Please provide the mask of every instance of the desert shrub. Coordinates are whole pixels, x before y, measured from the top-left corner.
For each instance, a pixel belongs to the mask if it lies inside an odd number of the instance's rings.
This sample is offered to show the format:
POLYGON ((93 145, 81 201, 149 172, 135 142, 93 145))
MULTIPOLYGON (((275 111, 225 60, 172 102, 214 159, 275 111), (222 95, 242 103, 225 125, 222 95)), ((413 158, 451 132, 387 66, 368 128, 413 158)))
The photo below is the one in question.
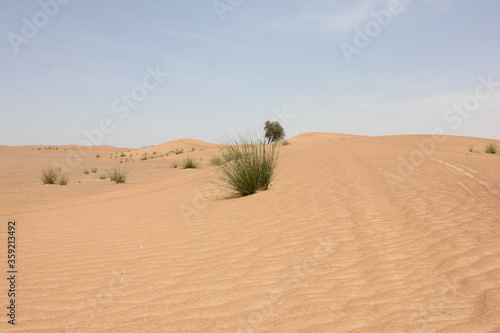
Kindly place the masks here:
POLYGON ((55 184, 58 180, 59 176, 62 172, 63 171, 59 168, 51 168, 47 169, 42 169, 42 174, 40 178, 42 180, 43 184, 55 184))
POLYGON ((111 181, 115 181, 117 183, 125 183, 127 179, 130 169, 123 168, 119 165, 118 165, 113 168, 109 170, 106 170, 106 175, 111 181))
POLYGON ((58 178, 58 184, 61 185, 67 185, 68 181, 68 173, 62 172, 60 172, 58 178))
POLYGON ((180 164, 178 163, 180 162, 175 161, 170 164, 170 168, 178 168, 180 164))
POLYGON ((182 149, 176 149, 174 152, 176 155, 184 153, 184 150, 182 149))
POLYGON ((290 145, 290 142, 287 140, 283 140, 278 143, 282 146, 285 146, 290 145))
POLYGON ((241 151, 235 150, 231 150, 233 151, 228 151, 223 154, 224 155, 214 156, 210 158, 210 163, 213 165, 219 166, 229 161, 235 160, 241 157, 242 155, 241 151))
POLYGON ((88 174, 91 172, 87 169, 84 169, 83 172, 84 174, 88 174))
POLYGON ((106 175, 101 175, 100 174, 99 179, 103 180, 106 179, 106 175))
POLYGON ((100 154, 98 154, 97 153, 96 158, 100 158, 100 154))
POLYGON ((224 162, 221 156, 212 156, 210 159, 210 163, 213 165, 218 166, 222 165, 224 162))
POLYGON ((244 196, 268 189, 272 181, 275 174, 278 160, 278 155, 276 145, 268 145, 261 141, 246 138, 240 135, 238 140, 229 139, 228 142, 220 147, 221 158, 224 162, 219 167, 219 179, 223 185, 244 196))
POLYGON ((489 143, 485 148, 485 151, 486 153, 497 154, 499 151, 497 144, 493 143, 489 143))
POLYGON ((97 173, 98 170, 97 167, 92 167, 91 170, 92 173, 97 173))
POLYGON ((187 157, 187 158, 183 160, 183 162, 181 166, 182 169, 195 168, 193 169, 199 168, 199 164, 191 157, 187 157))

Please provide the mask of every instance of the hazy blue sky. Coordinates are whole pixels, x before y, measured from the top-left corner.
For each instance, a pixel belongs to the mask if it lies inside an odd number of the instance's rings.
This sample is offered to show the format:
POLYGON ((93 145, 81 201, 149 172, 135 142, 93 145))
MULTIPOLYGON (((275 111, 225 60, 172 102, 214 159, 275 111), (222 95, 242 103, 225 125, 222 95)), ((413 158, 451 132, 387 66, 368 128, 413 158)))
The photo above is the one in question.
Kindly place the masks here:
POLYGON ((94 130, 103 125, 102 144, 133 148, 188 137, 212 142, 221 131, 260 126, 284 112, 293 116, 282 121, 289 137, 305 132, 320 131, 368 135, 427 134, 440 127, 446 134, 484 137, 500 139, 500 1, 432 0, 402 1, 398 7, 397 0, 336 1, 330 0, 217 0, 193 1, 179 0, 149 1, 5 0, 0 3, 0 108, 0 145, 47 144, 76 144, 86 139, 83 131, 92 132, 96 141, 102 138, 94 130), (465 111, 458 111, 465 102, 465 111))

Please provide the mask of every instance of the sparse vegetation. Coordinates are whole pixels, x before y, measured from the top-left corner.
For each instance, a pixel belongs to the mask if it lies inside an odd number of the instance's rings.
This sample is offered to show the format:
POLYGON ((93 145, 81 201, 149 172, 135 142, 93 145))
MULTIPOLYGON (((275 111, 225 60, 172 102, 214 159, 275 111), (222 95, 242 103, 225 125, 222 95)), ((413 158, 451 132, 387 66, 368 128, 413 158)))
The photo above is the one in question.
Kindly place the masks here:
POLYGON ((173 151, 176 155, 184 153, 184 150, 182 149, 175 149, 177 150, 173 151))
POLYGON ((106 175, 111 181, 115 181, 117 183, 125 183, 127 179, 130 169, 127 169, 123 168, 119 165, 118 165, 113 168, 109 170, 106 170, 106 175))
POLYGON ((96 158, 100 158, 100 154, 98 154, 97 153, 96 158))
POLYGON ((229 151, 224 154, 224 156, 214 156, 210 158, 211 165, 212 164, 218 166, 230 161, 235 160, 241 157, 242 155, 243 154, 239 151, 235 150, 230 152, 229 151))
POLYGON ((68 180, 68 176, 67 173, 63 173, 61 168, 50 168, 48 169, 44 169, 42 170, 42 174, 40 178, 42 180, 43 184, 55 184, 56 182, 60 184, 61 185, 66 185, 68 180))
POLYGON ((212 165, 219 166, 223 164, 224 162, 221 156, 214 156, 210 158, 210 162, 212 165))
POLYGON ((87 169, 84 169, 83 172, 84 174, 88 174, 91 172, 87 169))
POLYGON ((59 173, 58 180, 58 184, 61 185, 67 185, 68 181, 68 177, 69 178, 67 173, 62 171, 59 173))
POLYGON ((497 154, 499 151, 498 145, 494 143, 489 143, 485 148, 485 152, 488 153, 493 154, 497 154))
POLYGON ((290 142, 287 140, 283 140, 278 143, 279 144, 282 146, 285 146, 290 145, 290 142))
POLYGON ((182 169, 187 169, 192 168, 194 169, 199 168, 199 164, 191 157, 187 157, 183 162, 181 166, 182 169))
POLYGON ((97 173, 98 170, 97 167, 92 167, 91 170, 92 173, 97 173))
POLYGON ((278 157, 278 153, 275 145, 267 145, 262 141, 249 139, 240 136, 239 140, 229 139, 227 144, 221 146, 220 150, 223 163, 219 167, 220 173, 219 180, 221 180, 223 185, 229 188, 243 196, 253 194, 268 189, 274 177, 277 165, 278 157))
POLYGON ((106 175, 101 175, 100 174, 99 179, 103 180, 106 179, 106 175))
POLYGON ((179 166, 179 162, 175 161, 170 164, 170 168, 178 168, 179 166))

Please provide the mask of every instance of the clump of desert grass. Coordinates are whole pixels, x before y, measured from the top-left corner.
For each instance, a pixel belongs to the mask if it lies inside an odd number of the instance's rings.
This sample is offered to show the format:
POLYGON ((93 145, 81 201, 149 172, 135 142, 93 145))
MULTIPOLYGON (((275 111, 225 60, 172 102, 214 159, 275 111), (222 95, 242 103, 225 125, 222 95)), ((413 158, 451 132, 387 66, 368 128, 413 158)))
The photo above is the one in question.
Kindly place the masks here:
POLYGON ((112 181, 116 182, 117 183, 125 183, 127 179, 130 169, 124 168, 119 165, 105 171, 106 176, 112 181))
MULTIPOLYGON (((220 161, 218 178, 222 185, 230 189, 241 196, 251 195, 261 191, 267 190, 271 184, 275 175, 278 161, 278 153, 276 144, 265 144, 265 140, 257 139, 249 135, 247 136, 238 135, 236 139, 232 138, 226 138, 226 144, 220 145, 220 157, 216 159, 216 163, 220 161)), ((214 162, 213 157, 211 162, 214 162)))
POLYGON ((61 168, 50 168, 46 169, 43 169, 40 178, 42 180, 43 184, 54 184, 58 183, 60 185, 67 185, 68 181, 68 175, 65 171, 64 173, 61 168))
POLYGON ((221 156, 212 156, 210 159, 210 164, 217 166, 219 166, 223 164, 224 162, 221 156))
POLYGON ((234 151, 224 153, 226 154, 213 156, 210 158, 210 162, 212 165, 219 166, 230 161, 235 160, 241 157, 242 155, 243 154, 239 151, 236 150, 234 151))
POLYGON ((485 153, 496 154, 499 152, 499 149, 497 144, 493 143, 489 143, 485 148, 485 153))
POLYGON ((61 185, 67 185, 69 177, 67 173, 65 172, 60 172, 58 179, 58 184, 61 185))
POLYGON ((282 146, 286 146, 291 144, 290 143, 288 140, 281 140, 283 141, 279 141, 278 144, 282 146))
POLYGON ((199 164, 191 157, 188 157, 184 159, 181 165, 181 169, 191 169, 189 168, 195 169, 199 168, 199 164))

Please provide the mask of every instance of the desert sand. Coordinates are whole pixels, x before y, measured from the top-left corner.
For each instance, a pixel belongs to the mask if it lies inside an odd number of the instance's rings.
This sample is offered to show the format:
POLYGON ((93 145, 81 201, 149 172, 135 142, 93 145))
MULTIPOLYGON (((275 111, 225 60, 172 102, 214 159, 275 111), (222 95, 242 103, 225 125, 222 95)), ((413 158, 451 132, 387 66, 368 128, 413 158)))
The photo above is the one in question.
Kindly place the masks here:
POLYGON ((369 137, 327 133, 305 133, 289 140, 291 145, 280 147, 279 171, 270 189, 248 197, 232 198, 226 190, 213 184, 216 167, 209 165, 209 158, 217 153, 217 145, 187 138, 143 149, 96 147, 70 170, 68 186, 43 185, 38 176, 55 161, 64 162, 70 152, 88 151, 86 147, 0 147, 0 244, 5 244, 9 219, 17 222, 17 317, 15 327, 7 323, 6 247, 2 245, 0 297, 2 310, 1 332, 302 332, 500 332, 500 155, 469 152, 469 144, 479 151, 495 140, 449 136, 438 138, 427 135, 369 137), (132 169, 125 185, 98 179, 103 170, 119 163, 132 169), (183 170, 169 166, 189 155, 200 160, 203 168, 183 170), (141 160, 143 156, 158 156, 180 148, 185 153, 141 160), (84 174, 82 170, 97 166, 97 173, 84 174))

